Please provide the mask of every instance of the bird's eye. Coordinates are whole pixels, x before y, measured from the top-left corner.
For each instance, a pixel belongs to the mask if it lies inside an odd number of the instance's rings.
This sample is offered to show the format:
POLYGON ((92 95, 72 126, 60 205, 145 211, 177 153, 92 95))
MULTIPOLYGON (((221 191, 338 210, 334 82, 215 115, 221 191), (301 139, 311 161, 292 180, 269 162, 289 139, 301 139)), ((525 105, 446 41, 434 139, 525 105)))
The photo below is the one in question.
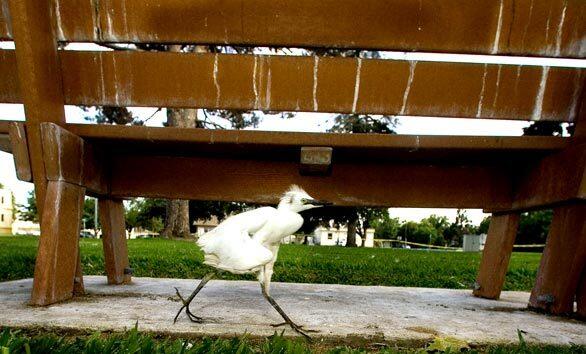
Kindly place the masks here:
POLYGON ((308 201, 307 200, 306 198, 301 198, 301 203, 304 204, 308 201))

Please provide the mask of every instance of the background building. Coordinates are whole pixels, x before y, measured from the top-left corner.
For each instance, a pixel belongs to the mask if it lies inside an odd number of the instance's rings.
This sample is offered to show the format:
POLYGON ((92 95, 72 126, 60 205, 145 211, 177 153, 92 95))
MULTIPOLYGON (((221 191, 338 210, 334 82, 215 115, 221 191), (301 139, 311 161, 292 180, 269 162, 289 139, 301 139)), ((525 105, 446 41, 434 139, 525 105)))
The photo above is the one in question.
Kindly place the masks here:
MULTIPOLYGON (((347 227, 334 228, 336 227, 326 227, 320 226, 315 229, 313 236, 313 243, 317 245, 328 246, 334 246, 338 245, 341 246, 346 246, 347 231, 347 227)), ((363 246, 362 242, 362 238, 358 235, 356 235, 356 242, 358 246, 370 247, 374 247, 374 237, 375 229, 370 228, 366 230, 366 239, 363 246)))
POLYGON ((14 221, 14 214, 15 210, 14 201, 13 195, 11 191, 5 188, 0 185, 0 235, 11 234, 12 232, 12 225, 14 221))

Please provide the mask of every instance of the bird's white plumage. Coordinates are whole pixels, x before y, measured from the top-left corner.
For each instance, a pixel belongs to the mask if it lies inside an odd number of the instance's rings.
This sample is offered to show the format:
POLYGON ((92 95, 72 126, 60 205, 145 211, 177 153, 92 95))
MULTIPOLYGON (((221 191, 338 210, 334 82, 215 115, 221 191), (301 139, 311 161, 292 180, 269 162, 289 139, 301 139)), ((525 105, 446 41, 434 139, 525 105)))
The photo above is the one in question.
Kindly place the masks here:
POLYGON ((276 259, 279 245, 283 238, 296 232, 303 225, 303 219, 297 212, 316 207, 308 202, 313 200, 309 195, 297 186, 293 186, 283 196, 277 208, 269 207, 262 207, 235 215, 228 218, 211 231, 201 236, 197 242, 205 254, 205 264, 237 274, 261 272, 261 277, 267 277, 263 272, 263 267, 268 266, 272 274, 272 265, 276 259))
MULTIPOLYGON (((242 213, 228 218, 211 231, 201 236, 197 242, 203 251, 205 256, 204 263, 216 268, 238 274, 249 273, 257 273, 263 295, 288 324, 298 333, 310 339, 302 327, 293 322, 270 295, 270 283, 281 240, 297 231, 303 225, 303 218, 299 215, 301 211, 328 204, 311 198, 307 193, 297 186, 292 186, 289 190, 283 194, 277 208, 269 207, 264 207, 242 213)), ((184 308, 191 321, 201 323, 202 319, 190 312, 189 305, 196 295, 216 273, 212 272, 203 278, 189 298, 184 299, 176 288, 177 294, 183 303, 174 320, 175 322, 184 308)))
POLYGON ((260 267, 266 264, 272 260, 273 256, 272 252, 261 244, 251 238, 251 234, 255 233, 263 227, 276 213, 276 209, 268 207, 264 207, 236 215, 228 218, 218 226, 209 232, 201 236, 197 242, 205 254, 205 258, 204 263, 217 268, 238 274, 260 271, 260 267))

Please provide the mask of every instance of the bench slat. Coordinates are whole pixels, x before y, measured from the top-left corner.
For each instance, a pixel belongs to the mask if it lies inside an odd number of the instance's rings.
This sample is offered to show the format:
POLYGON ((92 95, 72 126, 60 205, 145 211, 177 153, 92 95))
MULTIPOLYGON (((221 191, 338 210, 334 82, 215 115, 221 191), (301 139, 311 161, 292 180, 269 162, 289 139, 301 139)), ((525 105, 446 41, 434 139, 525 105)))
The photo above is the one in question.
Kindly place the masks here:
MULTIPOLYGON (((245 1, 187 0, 147 0, 137 1, 115 0, 60 0, 55 2, 59 28, 58 35, 62 41, 96 42, 198 43, 273 46, 345 47, 390 50, 452 52, 490 54, 534 55, 556 57, 585 57, 586 48, 583 44, 586 35, 584 22, 586 3, 581 0, 554 0, 546 1, 524 0, 443 0, 425 1, 403 0, 249 0, 245 1)), ((0 9, 0 38, 11 39, 7 1, 3 0, 0 9)))
POLYGON ((251 146, 249 145, 298 147, 302 146, 328 146, 336 148, 370 148, 416 150, 439 149, 446 150, 496 150, 509 151, 513 150, 528 151, 551 151, 560 150, 568 146, 573 138, 531 136, 527 137, 463 136, 403 135, 375 134, 348 134, 320 133, 237 130, 189 129, 188 128, 105 125, 75 124, 67 124, 66 129, 83 138, 100 143, 116 143, 131 145, 141 141, 158 146, 162 143, 184 145, 188 144, 231 145, 251 146))
MULTIPOLYGON (((533 120, 573 121, 585 78, 583 69, 505 65, 498 65, 333 58, 238 55, 190 54, 138 52, 81 52, 61 51, 61 59, 66 103, 76 105, 152 106, 165 107, 193 107, 232 109, 253 109, 275 111, 294 111, 433 116, 533 120)), ((3 102, 15 102, 19 95, 15 91, 16 73, 11 51, 0 51, 0 97, 3 102)))
POLYGON ((116 197, 129 197, 140 196, 208 200, 243 201, 257 203, 274 203, 278 201, 278 196, 292 184, 302 185, 307 192, 333 202, 337 205, 428 207, 454 207, 481 208, 486 207, 507 208, 510 204, 509 181, 501 168, 482 166, 432 166, 427 164, 377 163, 334 163, 331 176, 322 177, 304 176, 299 174, 299 161, 272 161, 253 159, 222 159, 203 157, 148 156, 125 154, 111 157, 111 194, 116 197))

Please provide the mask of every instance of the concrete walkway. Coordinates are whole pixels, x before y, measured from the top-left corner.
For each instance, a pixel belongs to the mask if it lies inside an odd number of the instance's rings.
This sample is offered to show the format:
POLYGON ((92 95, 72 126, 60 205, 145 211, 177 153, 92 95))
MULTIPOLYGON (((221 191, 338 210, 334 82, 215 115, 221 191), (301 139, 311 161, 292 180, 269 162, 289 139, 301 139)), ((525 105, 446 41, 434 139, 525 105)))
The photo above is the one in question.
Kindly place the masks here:
MULTIPOLYGON (((518 341, 517 329, 525 332, 524 337, 529 342, 560 344, 586 344, 586 324, 578 321, 536 314, 525 310, 529 294, 524 292, 505 292, 499 302, 472 297, 470 291, 438 289, 275 283, 272 288, 272 294, 294 321, 311 329, 320 330, 313 337, 339 343, 376 342, 413 344, 432 339, 436 336, 457 338, 471 343, 482 344, 518 341)), ((178 287, 184 296, 188 296, 198 282, 194 280, 135 278, 130 286, 107 286, 105 277, 89 276, 85 278, 87 295, 68 302, 44 308, 35 308, 27 305, 32 283, 31 279, 0 283, 0 326, 21 327, 37 326, 64 330, 110 330, 119 331, 133 327, 137 321, 140 330, 161 333, 173 333, 192 336, 248 334, 254 336, 268 336, 276 331, 268 324, 282 322, 280 317, 262 297, 258 283, 243 281, 211 281, 194 300, 191 311, 207 319, 204 324, 191 323, 183 313, 176 325, 172 320, 180 304, 173 287, 178 287)), ((296 335, 287 328, 286 334, 296 335)))

